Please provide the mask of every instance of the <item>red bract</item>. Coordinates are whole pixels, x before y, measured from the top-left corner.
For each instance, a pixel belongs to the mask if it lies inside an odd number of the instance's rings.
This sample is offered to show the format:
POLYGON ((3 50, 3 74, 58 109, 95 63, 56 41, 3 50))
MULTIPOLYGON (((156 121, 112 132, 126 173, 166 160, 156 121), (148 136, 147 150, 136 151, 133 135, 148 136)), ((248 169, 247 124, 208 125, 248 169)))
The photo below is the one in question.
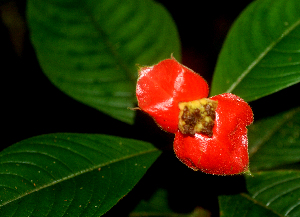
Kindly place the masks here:
POLYGON ((210 138, 205 135, 196 133, 196 134, 192 136, 183 134, 179 131, 176 132, 174 143, 174 150, 178 158, 189 167, 195 170, 200 170, 207 173, 220 175, 235 174, 248 171, 248 165, 249 161, 248 152, 248 148, 247 131, 246 126, 252 123, 253 119, 252 111, 248 104, 240 98, 230 93, 227 93, 209 98, 218 101, 218 105, 216 111, 216 118, 213 130, 213 136, 210 138))
POLYGON ((154 118, 158 125, 168 132, 176 133, 178 129, 178 114, 179 116, 178 102, 185 101, 190 101, 202 98, 207 97, 209 90, 206 81, 200 76, 191 70, 178 63, 175 59, 167 59, 154 66, 140 68, 139 73, 139 77, 136 89, 136 94, 140 109, 146 112, 154 118))
POLYGON ((167 59, 154 66, 140 68, 136 93, 140 109, 152 116, 160 127, 168 132, 175 133, 174 150, 177 157, 185 164, 192 169, 202 171, 206 173, 220 175, 229 175, 242 173, 248 171, 249 158, 248 155, 247 126, 251 124, 253 120, 253 114, 251 109, 245 101, 233 94, 227 93, 208 98, 208 85, 202 77, 180 64, 174 59, 167 59))

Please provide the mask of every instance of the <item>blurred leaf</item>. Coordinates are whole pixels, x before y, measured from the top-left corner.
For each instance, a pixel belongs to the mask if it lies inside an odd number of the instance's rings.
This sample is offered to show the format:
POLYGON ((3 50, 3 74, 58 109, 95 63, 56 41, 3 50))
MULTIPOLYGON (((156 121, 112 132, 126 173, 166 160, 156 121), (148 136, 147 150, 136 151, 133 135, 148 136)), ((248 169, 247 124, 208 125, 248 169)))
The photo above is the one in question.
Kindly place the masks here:
POLYGON ((163 189, 159 189, 148 199, 150 200, 141 200, 137 207, 135 209, 131 214, 131 216, 145 216, 145 215, 149 216, 154 215, 159 213, 160 216, 168 215, 174 212, 169 208, 168 199, 168 195, 167 190, 163 189))
POLYGON ((218 60, 213 80, 211 94, 216 95, 225 92, 231 92, 243 98, 247 101, 252 101, 292 85, 300 81, 300 51, 300 42, 299 38, 300 30, 300 5, 298 0, 257 0, 250 4, 242 13, 233 25, 228 35, 221 52, 218 60))
POLYGON ((255 123, 249 127, 248 135, 249 139, 250 170, 255 171, 263 169, 268 169, 283 165, 300 162, 300 107, 281 114, 261 120, 255 123))
POLYGON ((24 21, 24 19, 21 15, 18 9, 17 3, 14 1, 8 1, 8 2, 4 4, 3 0, 1 0, 0 3, 0 17, 1 21, 5 26, 9 33, 9 37, 14 49, 14 50, 19 57, 20 55, 21 57, 24 46, 24 41, 26 30, 26 25, 24 21))
POLYGON ((106 212, 130 191, 160 154, 158 150, 149 143, 133 140, 103 135, 81 134, 67 134, 52 134, 34 137, 15 144, 6 149, 0 153, 0 216, 99 216, 106 212))
POLYGON ((240 216, 247 217, 275 217, 282 216, 274 212, 264 205, 253 199, 248 195, 246 194, 239 194, 237 195, 225 195, 219 196, 220 214, 221 217, 242 217, 240 216))
POLYGON ((28 0, 27 5, 27 18, 32 41, 40 64, 44 72, 57 87, 70 96, 119 120, 129 123, 133 123, 134 111, 127 108, 134 107, 136 102, 135 89, 137 74, 136 64, 145 65, 153 65, 163 59, 170 57, 172 52, 176 58, 180 59, 180 43, 176 27, 170 15, 161 5, 149 0, 133 0, 129 1, 117 0, 103 1, 91 0, 87 1, 61 0, 44 1, 36 0, 28 0))
POLYGON ((130 217, 141 216, 145 216, 149 217, 153 216, 170 217, 207 217, 211 215, 208 211, 198 207, 192 212, 190 213, 176 213, 171 209, 169 205, 168 194, 167 190, 163 189, 159 189, 147 200, 141 200, 137 207, 134 209, 130 215, 130 217))

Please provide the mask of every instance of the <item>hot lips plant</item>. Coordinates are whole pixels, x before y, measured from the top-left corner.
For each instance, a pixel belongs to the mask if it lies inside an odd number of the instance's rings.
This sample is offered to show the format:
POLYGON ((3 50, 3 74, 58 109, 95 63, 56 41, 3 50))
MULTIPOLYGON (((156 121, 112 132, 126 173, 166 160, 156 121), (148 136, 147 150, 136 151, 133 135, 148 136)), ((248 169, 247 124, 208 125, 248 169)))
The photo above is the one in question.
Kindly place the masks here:
POLYGON ((162 61, 156 65, 148 67, 141 67, 139 70, 139 76, 136 88, 136 94, 139 108, 153 117, 156 122, 163 130, 175 134, 174 145, 174 151, 179 160, 194 170, 199 170, 206 173, 217 175, 231 175, 249 172, 249 160, 248 151, 247 126, 253 122, 253 113, 250 107, 244 100, 237 96, 230 93, 226 93, 208 98, 209 90, 207 83, 201 76, 179 63, 173 58, 162 61))
POLYGON ((0 6, 4 45, 2 62, 8 66, 1 71, 5 81, 2 107, 6 108, 1 141, 2 146, 11 145, 0 152, 0 217, 74 216, 200 216, 223 217, 258 216, 277 217, 281 216, 300 217, 300 109, 298 100, 300 73, 300 0, 256 0, 251 2, 238 17, 230 29, 218 56, 214 57, 232 17, 248 2, 213 4, 203 1, 194 8, 190 1, 177 4, 173 2, 148 0, 114 1, 97 0, 81 1, 70 0, 48 1, 27 0, 25 5, 17 1, 2 1, 0 6), (182 47, 184 52, 182 58, 191 61, 198 56, 206 58, 198 62, 208 66, 216 60, 210 88, 201 76, 169 57, 172 52, 179 61, 182 47), (155 130, 145 125, 133 108, 138 104, 142 111, 151 115, 160 127, 155 130), (174 153, 156 148, 163 141, 174 136, 174 153), (226 175, 249 173, 249 167, 253 175, 219 177, 205 174, 226 175), (253 120, 253 114, 246 102, 250 102, 256 117, 255 123, 248 127, 253 120), (180 29, 176 28, 172 15, 180 22, 180 29), (140 67, 138 80, 136 64, 149 67, 140 67), (169 12, 164 8, 163 4, 174 10, 169 12), (169 133, 157 132, 160 128, 169 133), (55 133, 63 130, 70 133, 55 133))

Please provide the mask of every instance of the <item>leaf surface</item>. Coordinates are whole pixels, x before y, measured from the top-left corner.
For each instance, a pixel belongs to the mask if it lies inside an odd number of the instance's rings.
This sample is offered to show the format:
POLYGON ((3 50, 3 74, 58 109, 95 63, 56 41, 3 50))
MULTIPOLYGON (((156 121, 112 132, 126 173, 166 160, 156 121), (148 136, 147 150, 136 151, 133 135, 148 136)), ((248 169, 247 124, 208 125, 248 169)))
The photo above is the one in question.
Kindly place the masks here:
POLYGON ((254 200, 258 201, 274 211, 281 214, 283 216, 288 216, 295 217, 300 216, 300 204, 299 200, 300 196, 300 171, 273 171, 271 172, 266 172, 258 173, 254 174, 254 177, 250 177, 250 176, 246 178, 247 186, 249 193, 254 200))
POLYGON ((298 0, 257 0, 250 4, 242 13, 233 25, 227 36, 219 57, 213 79, 211 95, 215 95, 226 92, 231 92, 241 97, 247 101, 252 101, 297 83, 300 81, 300 37, 300 5, 298 0))
POLYGON ((100 216, 106 212, 130 191, 160 154, 158 150, 149 143, 128 139, 104 135, 82 134, 74 134, 67 133, 63 134, 52 134, 34 137, 15 144, 6 149, 0 153, 0 216, 63 216, 67 215, 72 216, 100 216))
POLYGON ((300 194, 300 171, 270 171, 266 172, 253 173, 253 176, 246 176, 246 183, 249 194, 242 193, 235 195, 224 195, 219 198, 221 216, 233 216, 231 217, 240 216, 285 216, 296 217, 300 216, 300 204, 299 200, 300 194))
POLYGON ((240 216, 247 217, 267 216, 270 217, 277 217, 282 216, 276 213, 275 213, 264 205, 263 204, 259 204, 258 201, 254 200, 249 196, 246 194, 239 194, 237 195, 225 195, 219 196, 220 214, 221 217, 242 217, 240 216))
POLYGON ((250 126, 248 131, 249 143, 250 169, 251 171, 255 171, 259 170, 268 169, 284 165, 300 162, 300 108, 297 108, 259 121, 250 126))
POLYGON ((121 0, 103 1, 91 0, 87 1, 63 0, 43 1, 31 0, 27 1, 27 18, 32 42, 40 64, 44 72, 54 85, 68 95, 83 103, 99 110, 119 120, 129 123, 133 123, 134 117, 134 111, 127 108, 136 105, 135 86, 137 75, 137 69, 136 64, 143 65, 153 65, 163 59, 170 57, 172 53, 176 58, 180 59, 180 43, 176 27, 169 13, 160 5, 150 0, 137 0, 125 1, 121 0))

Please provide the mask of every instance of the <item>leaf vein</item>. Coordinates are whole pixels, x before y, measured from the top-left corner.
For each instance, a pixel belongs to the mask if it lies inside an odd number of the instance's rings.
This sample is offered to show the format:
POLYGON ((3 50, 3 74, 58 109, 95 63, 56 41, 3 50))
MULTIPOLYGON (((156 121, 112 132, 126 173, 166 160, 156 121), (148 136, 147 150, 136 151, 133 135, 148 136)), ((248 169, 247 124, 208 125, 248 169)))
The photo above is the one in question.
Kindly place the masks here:
POLYGON ((300 205, 300 201, 297 202, 297 203, 292 206, 285 212, 285 216, 288 216, 289 214, 290 213, 297 207, 300 205))
POLYGON ((43 189, 54 185, 63 181, 65 181, 88 172, 90 172, 99 168, 100 167, 108 166, 109 165, 115 163, 141 155, 147 154, 150 153, 158 151, 156 149, 152 149, 150 150, 144 151, 130 155, 121 158, 115 159, 105 163, 101 163, 88 168, 84 170, 81 170, 77 172, 67 176, 61 179, 55 180, 32 190, 32 191, 21 194, 17 197, 10 201, 8 201, 0 205, 0 207, 8 204, 9 203, 19 199, 27 195, 38 191, 43 189))
POLYGON ((291 177, 293 178, 288 178, 281 180, 277 182, 275 182, 269 185, 264 187, 265 188, 262 188, 256 192, 252 195, 252 198, 255 198, 260 194, 278 185, 282 184, 286 184, 288 182, 293 181, 299 179, 300 179, 300 177, 291 177))
POLYGON ((296 190, 300 188, 300 186, 295 187, 290 189, 277 194, 275 197, 271 198, 270 199, 266 204, 267 206, 271 206, 269 205, 280 198, 280 197, 292 192, 292 191, 296 190))
POLYGON ((237 86, 251 71, 271 50, 286 36, 300 24, 300 20, 299 20, 296 22, 288 28, 283 33, 278 39, 271 43, 270 44, 259 56, 255 59, 254 60, 244 71, 237 79, 235 82, 233 82, 226 92, 232 92, 237 86))
POLYGON ((249 156, 250 158, 258 151, 261 146, 265 143, 279 130, 282 125, 291 120, 296 113, 296 111, 293 111, 288 114, 280 121, 273 125, 273 129, 271 130, 267 133, 260 139, 255 143, 257 144, 253 144, 253 146, 249 151, 249 156))

